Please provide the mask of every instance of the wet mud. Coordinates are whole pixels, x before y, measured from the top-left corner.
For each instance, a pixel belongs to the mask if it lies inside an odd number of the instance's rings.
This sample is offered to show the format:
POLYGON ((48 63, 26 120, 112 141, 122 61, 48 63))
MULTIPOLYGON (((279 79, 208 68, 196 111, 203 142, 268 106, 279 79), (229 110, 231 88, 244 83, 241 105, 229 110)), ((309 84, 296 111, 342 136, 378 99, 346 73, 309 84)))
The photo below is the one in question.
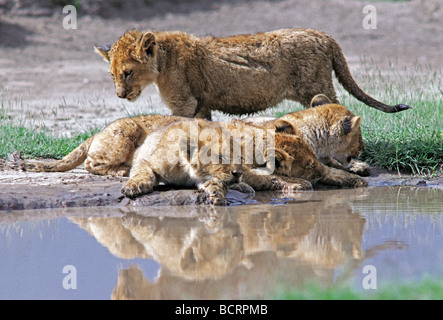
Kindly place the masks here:
MULTIPOLYGON (((160 186, 151 194, 143 196, 133 200, 124 197, 120 190, 126 178, 92 175, 81 168, 70 172, 62 173, 40 173, 3 171, 0 177, 0 210, 4 211, 55 208, 111 206, 172 206, 205 204, 205 200, 201 194, 192 189, 175 189, 165 186, 160 186)), ((438 176, 426 180, 422 177, 417 177, 409 175, 400 175, 379 169, 373 169, 371 176, 367 178, 370 187, 393 186, 412 186, 443 189, 443 178, 438 176)), ((250 204, 280 202, 287 198, 298 197, 299 193, 288 195, 276 192, 263 192, 253 195, 233 190, 229 190, 227 197, 227 206, 250 204)), ((316 186, 317 189, 325 189, 325 186, 316 186)))

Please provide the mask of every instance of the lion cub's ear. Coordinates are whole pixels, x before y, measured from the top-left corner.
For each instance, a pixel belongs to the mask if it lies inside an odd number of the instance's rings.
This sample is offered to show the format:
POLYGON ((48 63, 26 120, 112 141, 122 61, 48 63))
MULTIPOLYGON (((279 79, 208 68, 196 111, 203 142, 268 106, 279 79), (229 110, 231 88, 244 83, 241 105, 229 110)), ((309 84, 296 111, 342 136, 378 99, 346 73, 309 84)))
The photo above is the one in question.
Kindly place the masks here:
POLYGON ((94 49, 96 53, 103 57, 103 58, 106 62, 110 62, 109 51, 111 50, 112 46, 112 44, 110 44, 103 46, 99 47, 95 47, 94 45, 94 49))
POLYGON ((264 151, 263 156, 266 162, 266 166, 269 168, 277 168, 281 167, 283 162, 289 159, 290 155, 285 151, 283 149, 273 148, 268 148, 264 151))
POLYGON ((357 116, 347 116, 342 123, 342 128, 344 135, 347 135, 354 130, 360 126, 361 122, 361 117, 357 116))
POLYGON ((330 104, 332 103, 331 101, 326 95, 322 94, 318 94, 312 98, 310 105, 312 107, 314 107, 326 104, 330 104))
POLYGON ((288 122, 284 120, 276 120, 274 124, 276 132, 291 134, 295 134, 293 126, 288 122))
POLYGON ((156 44, 155 39, 155 35, 151 32, 147 32, 143 34, 143 36, 138 40, 137 40, 135 52, 135 57, 138 61, 143 63, 144 62, 152 57, 154 53, 154 48, 156 44))

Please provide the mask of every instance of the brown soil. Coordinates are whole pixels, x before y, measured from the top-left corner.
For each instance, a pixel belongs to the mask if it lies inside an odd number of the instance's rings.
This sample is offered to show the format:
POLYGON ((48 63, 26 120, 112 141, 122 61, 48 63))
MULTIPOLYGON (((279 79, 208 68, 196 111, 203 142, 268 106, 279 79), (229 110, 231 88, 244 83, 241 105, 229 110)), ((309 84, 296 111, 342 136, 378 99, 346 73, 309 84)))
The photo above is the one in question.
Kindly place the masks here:
MULTIPOLYGON (((324 30, 333 36, 341 46, 353 73, 358 80, 359 62, 362 57, 372 60, 387 72, 393 69, 412 68, 418 63, 431 66, 432 70, 441 70, 443 66, 443 4, 438 0, 419 0, 400 2, 370 2, 377 9, 377 30, 365 30, 362 25, 364 17, 363 7, 369 3, 365 1, 323 0, 312 1, 304 0, 233 1, 225 0, 203 1, 142 1, 126 2, 118 7, 115 1, 82 1, 86 4, 78 12, 77 30, 64 30, 62 7, 55 5, 64 1, 28 1, 0 0, 0 99, 9 116, 33 126, 44 126, 56 135, 69 135, 94 126, 100 127, 113 120, 130 114, 152 112, 169 113, 152 86, 148 88, 136 103, 130 103, 117 98, 105 63, 93 51, 93 46, 112 43, 129 28, 147 28, 165 30, 182 30, 198 35, 209 35, 222 36, 241 33, 252 33, 282 28, 312 28, 324 30)), ((5 190, 18 186, 14 192, 19 192, 32 183, 34 175, 19 173, 1 172, 0 189, 5 190)), ((49 185, 57 186, 63 184, 62 177, 71 177, 77 173, 66 173, 49 177, 49 185)), ((376 171, 375 181, 398 181, 395 174, 388 173, 384 175, 376 171)), ((404 177, 400 180, 420 185, 418 178, 404 177)), ((432 182, 427 181, 427 185, 443 185, 440 177, 432 182)), ((107 178, 90 178, 91 182, 108 182, 107 178)), ((3 190, 0 199, 6 195, 3 190)))

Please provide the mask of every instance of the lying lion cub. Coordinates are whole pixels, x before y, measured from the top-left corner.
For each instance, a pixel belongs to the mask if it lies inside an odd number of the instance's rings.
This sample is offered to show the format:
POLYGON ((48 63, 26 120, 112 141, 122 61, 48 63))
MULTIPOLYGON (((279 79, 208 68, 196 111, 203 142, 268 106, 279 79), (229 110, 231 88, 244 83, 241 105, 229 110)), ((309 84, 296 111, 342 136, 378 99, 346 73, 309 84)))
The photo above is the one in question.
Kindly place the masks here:
POLYGON ((217 123, 199 119, 188 119, 173 123, 166 127, 155 131, 147 136, 140 148, 136 151, 128 180, 122 188, 122 193, 126 196, 132 198, 153 192, 153 188, 162 182, 183 187, 197 187, 200 191, 204 192, 209 203, 216 205, 225 204, 225 198, 228 187, 235 183, 240 183, 239 179, 243 173, 242 161, 235 161, 232 149, 235 148, 237 142, 224 139, 221 128, 217 123))
POLYGON ((332 167, 349 171, 364 176, 368 176, 370 172, 369 166, 365 163, 357 160, 356 159, 364 149, 364 143, 361 135, 360 124, 361 118, 353 114, 344 106, 332 103, 327 96, 320 94, 314 97, 310 103, 311 108, 287 114, 279 118, 263 121, 258 118, 249 118, 244 120, 250 123, 257 123, 265 128, 273 128, 278 132, 282 132, 299 136, 310 146, 320 161, 325 164, 332 167))
MULTIPOLYGON (((367 185, 365 181, 359 177, 341 170, 330 168, 320 163, 311 148, 298 136, 282 133, 276 133, 272 129, 270 134, 263 129, 238 120, 225 123, 210 122, 205 120, 153 115, 120 119, 111 124, 102 131, 87 140, 61 160, 50 162, 32 162, 15 159, 16 163, 8 166, 27 171, 67 171, 85 162, 85 169, 93 173, 126 176, 130 173, 130 178, 121 191, 129 197, 135 197, 142 194, 151 192, 153 187, 162 181, 183 186, 196 186, 207 193, 209 201, 215 204, 223 204, 227 186, 238 180, 239 176, 243 173, 243 181, 256 190, 281 190, 292 191, 312 188, 312 183, 319 181, 326 184, 344 187, 355 187, 367 185), (182 137, 180 141, 185 152, 180 153, 172 144, 174 130, 181 134, 174 137, 182 137), (216 132, 217 140, 211 139, 205 144, 200 135, 201 130, 216 132), (199 155, 202 148, 212 151, 210 161, 201 164, 199 155), (248 146, 255 152, 249 160, 246 156, 248 146), (219 143, 218 138, 227 134, 230 138, 219 143), (191 139, 192 129, 197 133, 198 140, 191 139), (264 174, 259 167, 268 167, 268 174, 264 174), (229 153, 221 153, 222 148, 227 146, 229 153), (198 142, 193 147, 191 141, 198 142)), ((356 126, 352 131, 360 129, 356 126)))
MULTIPOLYGON (((85 169, 89 172, 100 175, 128 176, 132 165, 134 155, 149 134, 172 123, 186 119, 181 117, 158 115, 143 115, 135 117, 119 119, 110 124, 100 132, 89 138, 61 160, 45 162, 38 161, 24 161, 18 158, 9 160, 8 166, 12 169, 39 172, 58 172, 71 170, 84 163, 85 169)), ((343 106, 329 104, 319 107, 329 101, 324 95, 318 95, 311 103, 312 108, 285 115, 278 119, 274 119, 264 122, 252 117, 244 120, 249 123, 256 124, 260 127, 276 129, 277 132, 298 135, 298 139, 302 138, 309 146, 315 154, 317 158, 325 164, 341 169, 346 169, 351 158, 356 158, 364 148, 360 127, 360 117, 356 117, 343 106)), ((224 123, 225 130, 230 124, 235 130, 242 122, 244 127, 247 123, 233 119, 232 123, 224 123)), ((250 125, 249 130, 257 126, 250 125)))
POLYGON ((174 122, 182 120, 180 117, 155 115, 143 115, 135 117, 119 119, 113 122, 101 131, 85 141, 70 153, 60 160, 48 162, 24 161, 18 158, 12 159, 7 165, 12 169, 35 172, 62 172, 71 170, 84 163, 84 167, 88 172, 99 175, 128 176, 131 168, 134 155, 137 150, 143 143, 147 136, 156 130, 169 125, 174 122))
POLYGON ((200 119, 190 119, 174 123, 163 129, 158 129, 147 137, 136 153, 130 173, 130 178, 123 186, 122 193, 129 197, 133 197, 152 192, 154 186, 161 182, 183 186, 194 186, 205 192, 211 203, 217 205, 225 203, 226 188, 235 183, 242 173, 242 181, 256 190, 276 190, 293 191, 313 188, 311 183, 319 182, 344 187, 357 187, 366 185, 366 181, 358 176, 326 166, 319 162, 313 151, 301 138, 290 134, 270 132, 238 120, 226 123, 212 122, 200 119), (269 170, 258 170, 260 166, 265 167, 269 170))
POLYGON ((138 98, 145 87, 152 83, 156 84, 163 99, 174 115, 211 119, 211 110, 216 110, 235 115, 251 114, 275 105, 285 99, 295 100, 308 107, 311 100, 316 94, 323 93, 330 97, 334 103, 338 103, 332 80, 333 71, 344 88, 356 98, 369 106, 385 112, 396 112, 408 109, 407 105, 401 104, 390 106, 380 102, 367 95, 356 83, 352 77, 341 49, 334 39, 322 32, 308 29, 284 29, 251 35, 241 35, 222 38, 207 37, 201 38, 182 32, 128 31, 112 45, 94 49, 110 64, 109 71, 113 78, 117 96, 133 101, 138 98))

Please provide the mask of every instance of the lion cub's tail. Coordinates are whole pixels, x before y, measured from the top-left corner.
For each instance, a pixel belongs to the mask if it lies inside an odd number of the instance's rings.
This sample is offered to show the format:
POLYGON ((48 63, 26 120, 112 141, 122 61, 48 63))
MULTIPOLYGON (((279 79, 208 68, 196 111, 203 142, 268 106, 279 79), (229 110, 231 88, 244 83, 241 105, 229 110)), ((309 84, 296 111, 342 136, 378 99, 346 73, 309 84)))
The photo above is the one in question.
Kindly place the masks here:
POLYGON ((62 172, 70 170, 75 168, 84 162, 86 159, 89 149, 94 137, 92 136, 85 141, 76 148, 70 153, 60 160, 50 162, 32 161, 27 161, 22 159, 19 152, 16 152, 10 155, 9 156, 6 162, 6 167, 13 170, 19 171, 42 172, 62 172))
POLYGON ((333 44, 333 68, 335 72, 337 78, 344 88, 356 98, 367 105, 387 113, 393 113, 409 109, 411 107, 404 104, 400 104, 391 106, 378 101, 365 93, 357 84, 353 78, 350 72, 345 58, 343 54, 341 49, 335 40, 331 39, 333 44))

